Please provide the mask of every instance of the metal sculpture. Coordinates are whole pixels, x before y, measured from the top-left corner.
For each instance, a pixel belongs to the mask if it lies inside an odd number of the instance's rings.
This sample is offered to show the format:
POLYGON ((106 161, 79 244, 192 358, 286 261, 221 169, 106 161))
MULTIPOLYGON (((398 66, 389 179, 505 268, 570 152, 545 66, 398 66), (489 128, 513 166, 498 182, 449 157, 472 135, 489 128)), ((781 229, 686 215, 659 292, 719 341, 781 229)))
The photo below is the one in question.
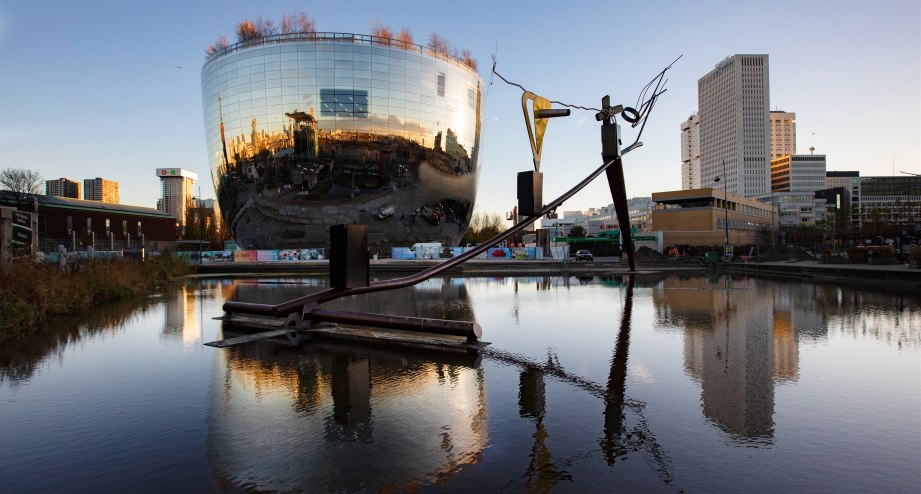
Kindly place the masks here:
MULTIPOLYGON (((607 176, 624 241, 624 247, 631 271, 635 271, 622 160, 623 156, 643 144, 638 140, 656 100, 664 91, 665 73, 676 62, 672 62, 647 84, 640 96, 639 110, 621 105, 611 106, 609 96, 603 97, 601 109, 562 105, 596 112, 596 120, 601 122, 601 135, 603 164, 564 194, 547 204, 523 214, 519 203, 519 212, 525 218, 507 230, 458 256, 414 274, 400 278, 357 284, 344 284, 276 305, 227 301, 223 306, 224 312, 287 318, 288 324, 298 329, 306 329, 314 322, 333 322, 420 331, 429 333, 465 336, 468 342, 476 342, 482 335, 482 330, 477 322, 468 322, 322 310, 319 305, 338 298, 406 287, 416 284, 446 271, 479 255, 492 246, 516 234, 541 217, 555 212, 560 205, 604 172, 607 176), (618 115, 635 127, 640 125, 640 131, 634 143, 622 149, 620 127, 615 121, 618 115), (644 95, 654 87, 647 100, 644 95)), ((549 103, 560 103, 536 96, 519 85, 508 81, 496 72, 494 63, 493 73, 509 84, 522 88, 526 92, 521 101, 524 108, 527 101, 534 99, 535 132, 528 126, 534 160, 535 172, 539 174, 540 146, 546 127, 546 118, 568 115, 569 110, 556 110, 549 108, 549 103)), ((341 256, 335 265, 331 260, 331 273, 352 269, 359 273, 366 272, 368 259, 356 261, 354 256, 341 256)), ((540 193, 539 188, 531 187, 532 197, 540 193)), ((519 173, 519 193, 523 189, 519 173)))

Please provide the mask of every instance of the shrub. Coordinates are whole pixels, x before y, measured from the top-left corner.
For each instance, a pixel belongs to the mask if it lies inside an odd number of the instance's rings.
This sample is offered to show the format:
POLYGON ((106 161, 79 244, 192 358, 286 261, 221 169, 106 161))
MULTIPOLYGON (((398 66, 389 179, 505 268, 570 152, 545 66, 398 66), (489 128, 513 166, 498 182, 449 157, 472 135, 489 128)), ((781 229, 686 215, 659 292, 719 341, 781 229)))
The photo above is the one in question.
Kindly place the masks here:
POLYGON ((869 257, 874 258, 879 258, 894 257, 894 250, 892 246, 874 246, 869 248, 869 257))
POLYGON ((0 340, 23 334, 42 325, 49 317, 82 312, 99 304, 129 298, 165 285, 175 277, 188 273, 189 267, 187 263, 171 255, 162 255, 140 262, 120 259, 71 264, 69 272, 61 272, 57 265, 35 264, 26 259, 5 263, 0 271, 0 340))
POLYGON ((868 258, 868 249, 861 247, 853 247, 847 249, 847 254, 850 262, 855 263, 866 263, 868 258))
POLYGON ((914 260, 921 261, 921 246, 917 246, 915 247, 911 247, 909 250, 908 259, 910 260, 914 260))

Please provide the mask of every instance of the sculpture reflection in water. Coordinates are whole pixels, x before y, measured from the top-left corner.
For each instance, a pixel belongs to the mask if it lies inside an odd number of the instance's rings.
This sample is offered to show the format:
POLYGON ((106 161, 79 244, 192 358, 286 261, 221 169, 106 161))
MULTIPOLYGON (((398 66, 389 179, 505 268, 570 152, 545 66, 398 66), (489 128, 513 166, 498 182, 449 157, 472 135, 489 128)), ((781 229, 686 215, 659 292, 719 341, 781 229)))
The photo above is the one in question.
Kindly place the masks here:
POLYGON ((630 340, 633 299, 635 280, 632 275, 627 277, 626 294, 622 315, 612 360, 604 399, 605 403, 604 418, 604 434, 600 443, 606 462, 610 465, 614 465, 617 459, 625 456, 631 451, 642 451, 662 482, 668 483, 672 481, 672 472, 667 460, 667 455, 650 430, 643 414, 645 404, 626 398, 626 381, 630 340), (628 407, 637 415, 637 423, 628 431, 625 411, 628 407))
MULTIPOLYGON (((345 491, 378 490, 404 491, 447 481, 464 468, 480 461, 488 441, 485 381, 479 353, 440 351, 316 338, 294 348, 278 342, 238 346, 227 349, 215 375, 209 435, 209 460, 220 487, 295 491, 307 486, 334 486, 345 491)), ((372 298, 361 303, 374 305, 372 298)))
MULTIPOLYGON (((530 454, 530 458, 526 474, 526 485, 528 492, 548 492, 562 480, 572 482, 572 475, 560 468, 553 460, 552 455, 546 443, 549 435, 544 426, 543 422, 546 410, 545 405, 545 388, 544 375, 538 367, 526 366, 519 376, 519 415, 523 418, 532 419, 535 423, 535 431, 533 435, 533 444, 530 454)), ((553 365, 553 357, 548 355, 547 365, 553 365)))

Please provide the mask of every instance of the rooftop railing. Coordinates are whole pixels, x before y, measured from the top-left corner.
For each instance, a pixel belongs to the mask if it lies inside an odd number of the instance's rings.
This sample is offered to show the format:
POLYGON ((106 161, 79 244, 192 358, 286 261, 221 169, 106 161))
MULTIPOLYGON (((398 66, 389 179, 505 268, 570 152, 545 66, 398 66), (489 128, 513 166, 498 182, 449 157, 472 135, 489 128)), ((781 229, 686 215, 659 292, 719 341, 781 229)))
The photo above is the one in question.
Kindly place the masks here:
POLYGON ((208 55, 206 65, 219 57, 241 49, 257 46, 274 45, 290 42, 308 41, 334 43, 349 43, 365 46, 394 47, 408 51, 420 53, 448 61, 472 71, 476 72, 473 68, 455 57, 419 44, 394 39, 362 34, 330 32, 300 32, 298 33, 275 34, 235 43, 208 55))

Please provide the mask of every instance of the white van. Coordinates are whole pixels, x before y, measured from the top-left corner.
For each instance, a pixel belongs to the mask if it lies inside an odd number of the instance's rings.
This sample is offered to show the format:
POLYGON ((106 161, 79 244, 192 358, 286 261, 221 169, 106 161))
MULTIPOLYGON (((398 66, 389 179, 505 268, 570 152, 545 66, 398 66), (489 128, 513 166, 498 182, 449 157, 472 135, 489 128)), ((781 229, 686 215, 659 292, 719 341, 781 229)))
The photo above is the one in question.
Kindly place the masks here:
POLYGON ((439 259, 442 249, 442 244, 439 242, 427 242, 425 243, 415 243, 410 249, 414 254, 416 259, 439 259))

